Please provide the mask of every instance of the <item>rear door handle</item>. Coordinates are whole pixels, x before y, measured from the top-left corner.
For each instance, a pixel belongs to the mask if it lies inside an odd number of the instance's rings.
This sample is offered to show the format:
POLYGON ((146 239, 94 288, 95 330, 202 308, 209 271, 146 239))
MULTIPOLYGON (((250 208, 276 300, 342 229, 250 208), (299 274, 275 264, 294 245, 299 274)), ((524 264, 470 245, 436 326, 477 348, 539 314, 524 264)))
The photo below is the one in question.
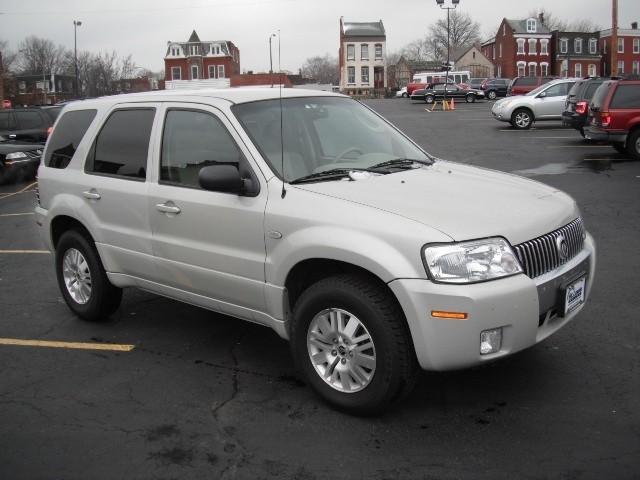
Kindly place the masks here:
POLYGON ((98 200, 102 197, 101 196, 95 189, 91 189, 91 190, 83 192, 83 196, 88 199, 97 200, 98 200))
POLYGON ((169 202, 157 204, 156 205, 157 210, 164 213, 177 214, 181 213, 181 209, 170 201, 169 202))

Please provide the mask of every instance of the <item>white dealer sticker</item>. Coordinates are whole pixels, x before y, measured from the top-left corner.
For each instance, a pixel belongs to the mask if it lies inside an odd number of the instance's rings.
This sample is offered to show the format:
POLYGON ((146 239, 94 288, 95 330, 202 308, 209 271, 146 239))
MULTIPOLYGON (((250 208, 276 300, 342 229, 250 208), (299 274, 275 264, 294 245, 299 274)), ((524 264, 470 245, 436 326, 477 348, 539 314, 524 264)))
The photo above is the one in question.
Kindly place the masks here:
POLYGON ((565 314, 567 314, 576 308, 584 302, 585 292, 586 278, 582 277, 574 282, 567 286, 566 290, 565 303, 565 314))

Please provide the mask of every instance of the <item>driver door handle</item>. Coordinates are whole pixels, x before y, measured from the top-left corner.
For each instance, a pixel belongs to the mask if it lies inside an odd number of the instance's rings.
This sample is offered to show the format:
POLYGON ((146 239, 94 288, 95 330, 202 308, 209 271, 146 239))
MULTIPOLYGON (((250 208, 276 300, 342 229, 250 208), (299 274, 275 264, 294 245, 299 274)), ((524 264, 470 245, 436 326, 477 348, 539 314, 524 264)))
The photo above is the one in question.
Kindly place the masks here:
POLYGON ((98 200, 102 197, 101 196, 95 189, 90 189, 92 190, 85 191, 83 192, 83 196, 88 199, 97 200, 98 200))
POLYGON ((175 214, 179 214, 182 210, 172 202, 165 202, 167 203, 162 203, 156 204, 156 207, 158 211, 165 213, 175 214))

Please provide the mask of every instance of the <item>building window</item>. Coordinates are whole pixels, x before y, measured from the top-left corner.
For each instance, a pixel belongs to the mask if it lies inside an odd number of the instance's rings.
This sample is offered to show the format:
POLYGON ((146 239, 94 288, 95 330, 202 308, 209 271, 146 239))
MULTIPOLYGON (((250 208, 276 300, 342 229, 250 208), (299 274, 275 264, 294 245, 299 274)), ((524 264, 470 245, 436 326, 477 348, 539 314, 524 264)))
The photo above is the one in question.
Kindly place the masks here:
POLYGON ((540 75, 544 77, 549 75, 548 68, 548 64, 546 63, 541 63, 540 66, 540 75))
POLYGON ((579 78, 580 77, 582 76, 582 64, 580 63, 576 63, 575 66, 574 70, 575 70, 574 76, 579 78))
POLYGON ((225 66, 223 65, 217 65, 217 78, 225 78, 225 66))
POLYGON ((518 76, 521 77, 525 76, 526 70, 526 63, 524 62, 518 62, 517 67, 518 72, 518 76))
POLYGON ((531 18, 527 20, 527 32, 531 33, 535 33, 536 31, 536 20, 532 18, 531 18))
POLYGON ((634 38, 633 41, 633 53, 636 54, 640 53, 640 38, 634 38))
POLYGON ((171 76, 172 80, 181 80, 181 67, 172 67, 171 70, 171 76))
POLYGON ((382 58, 382 45, 380 44, 376 44, 375 47, 375 59, 377 60, 381 60, 382 58))
POLYGON ((506 23, 503 23, 503 36, 507 35, 506 34, 506 23))
POLYGON ((192 65, 191 68, 191 79, 198 79, 198 66, 196 65, 192 65))
POLYGON ((491 46, 492 54, 492 58, 494 61, 496 57, 495 44, 491 46))
POLYGON ((568 49, 568 39, 565 38, 561 38, 560 41, 560 53, 567 53, 568 49))
POLYGON ((534 63, 530 63, 528 67, 528 76, 531 77, 536 77, 536 64, 534 63))
POLYGON ((351 66, 349 67, 347 67, 348 76, 347 81, 348 84, 355 84, 355 67, 351 66))
MULTIPOLYGON (((502 58, 502 45, 500 42, 499 47, 499 58, 502 58)), ((494 54, 494 58, 495 60, 495 56, 494 54)))
POLYGON ((528 42, 529 55, 533 55, 537 54, 537 40, 535 39, 529 39, 528 42))
POLYGON ((575 53, 580 54, 582 53, 582 38, 575 38, 574 41, 574 49, 575 53))
POLYGON ((624 53, 624 38, 620 37, 618 39, 618 53, 624 53))
POLYGON ((347 45, 347 60, 355 60, 355 45, 351 44, 349 45, 347 45))
POLYGON ((368 44, 362 44, 361 47, 361 60, 369 60, 368 44))
POLYGON ((369 82, 369 67, 365 66, 361 67, 361 83, 364 84, 368 84, 369 82))
POLYGON ((603 42, 603 53, 606 54, 607 52, 607 42, 605 39, 603 42))
POLYGON ((616 73, 620 74, 624 74, 624 62, 623 60, 619 60, 617 63, 617 68, 618 72, 616 73))
POLYGON ((198 55, 198 51, 199 51, 198 45, 190 45, 190 55, 198 55))
POLYGON ((588 69, 588 74, 590 77, 594 77, 597 76, 596 65, 594 64, 589 64, 588 69))
POLYGON ((540 54, 543 55, 548 55, 548 40, 546 39, 541 39, 540 41, 541 45, 541 49, 540 54))
POLYGON ((523 38, 519 38, 518 40, 517 38, 517 43, 518 47, 517 54, 525 54, 524 45, 525 45, 525 41, 523 38))
POLYGON ((632 73, 638 75, 636 74, 640 74, 640 62, 638 61, 633 61, 632 68, 632 73))
POLYGON ((216 78, 216 66, 214 65, 209 65, 208 68, 208 76, 211 80, 212 79, 216 78))
POLYGON ((595 38, 591 38, 589 41, 589 53, 592 54, 596 54, 597 52, 597 39, 595 38))

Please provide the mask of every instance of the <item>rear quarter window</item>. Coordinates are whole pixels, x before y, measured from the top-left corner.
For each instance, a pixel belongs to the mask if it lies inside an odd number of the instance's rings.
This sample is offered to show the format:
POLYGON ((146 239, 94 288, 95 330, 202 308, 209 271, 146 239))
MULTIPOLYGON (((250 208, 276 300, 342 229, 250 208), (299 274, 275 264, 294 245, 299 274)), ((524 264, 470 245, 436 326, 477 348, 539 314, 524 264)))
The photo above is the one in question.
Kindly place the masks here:
POLYGON ((587 101, 592 99, 594 95, 595 92, 602 83, 600 82, 591 82, 587 87, 583 95, 583 99, 587 101))
POLYGON ((627 85, 623 84, 619 84, 612 98, 610 108, 615 109, 621 109, 640 108, 640 85, 636 84, 631 84, 627 85))
POLYGON ((605 82, 597 88, 591 101, 590 107, 594 110, 598 110, 602 108, 603 103, 607 96, 612 85, 612 82, 605 82))
POLYGON ((49 167, 63 169, 67 167, 73 157, 78 146, 96 115, 97 110, 91 109, 89 110, 81 110, 66 112, 60 119, 51 135, 44 162, 49 167))

